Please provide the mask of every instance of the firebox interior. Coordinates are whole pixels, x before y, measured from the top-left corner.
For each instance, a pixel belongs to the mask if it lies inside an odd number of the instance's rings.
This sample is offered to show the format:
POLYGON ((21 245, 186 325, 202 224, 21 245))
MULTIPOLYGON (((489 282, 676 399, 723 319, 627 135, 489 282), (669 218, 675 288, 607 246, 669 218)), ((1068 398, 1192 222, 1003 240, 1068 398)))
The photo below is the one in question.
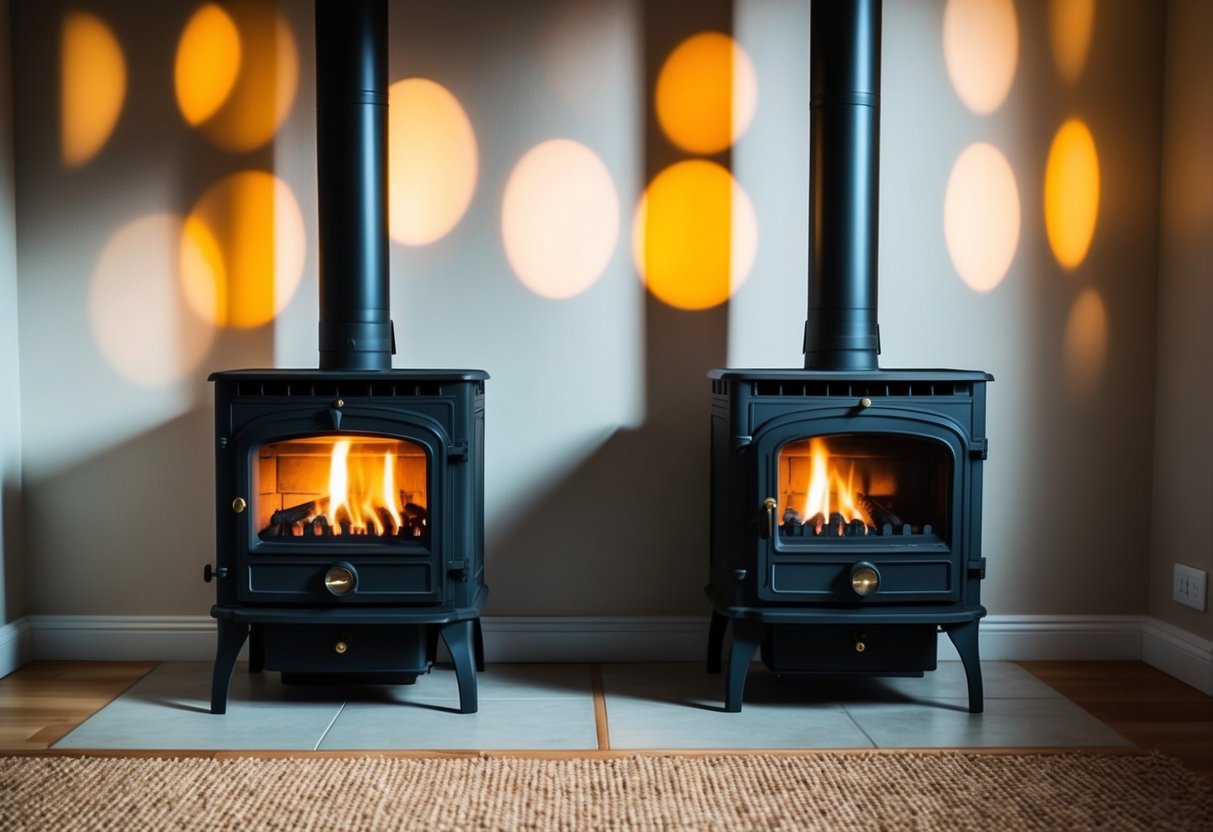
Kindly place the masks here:
POLYGON ((781 540, 801 542, 859 540, 872 536, 931 536, 948 543, 950 524, 951 473, 954 467, 950 450, 942 443, 911 435, 854 433, 807 437, 786 443, 778 450, 778 512, 781 540))
POLYGON ((417 443, 399 438, 338 433, 268 442, 256 449, 253 471, 254 514, 258 539, 267 541, 289 538, 296 542, 321 542, 338 536, 348 542, 403 543, 425 543, 429 536, 427 490, 429 463, 425 449, 417 443))

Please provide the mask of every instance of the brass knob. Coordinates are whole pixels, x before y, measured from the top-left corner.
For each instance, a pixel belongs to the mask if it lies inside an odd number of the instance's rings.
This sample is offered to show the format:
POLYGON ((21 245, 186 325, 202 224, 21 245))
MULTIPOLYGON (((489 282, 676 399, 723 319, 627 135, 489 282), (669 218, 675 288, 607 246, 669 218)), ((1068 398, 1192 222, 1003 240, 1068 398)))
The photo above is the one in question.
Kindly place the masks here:
POLYGON ((855 642, 855 650, 860 653, 864 652, 866 648, 866 645, 864 641, 860 640, 855 642))
POLYGON ((328 570, 323 577, 326 589, 335 595, 340 596, 350 593, 356 587, 356 575, 351 567, 344 565, 335 565, 328 570))
POLYGON ((868 397, 862 397, 859 403, 862 408, 867 408, 871 406, 873 401, 868 397))
POLYGON ((337 398, 333 404, 335 408, 342 408, 345 403, 343 399, 337 398))
POLYGON ((236 497, 231 504, 232 510, 237 514, 243 513, 247 507, 247 501, 241 497, 236 497))
POLYGON ((869 596, 878 589, 880 579, 875 567, 867 564, 859 564, 851 571, 851 586, 856 593, 861 596, 869 596))
POLYGON ((344 654, 348 651, 348 646, 347 642, 343 641, 337 641, 334 647, 336 653, 340 654, 344 654))

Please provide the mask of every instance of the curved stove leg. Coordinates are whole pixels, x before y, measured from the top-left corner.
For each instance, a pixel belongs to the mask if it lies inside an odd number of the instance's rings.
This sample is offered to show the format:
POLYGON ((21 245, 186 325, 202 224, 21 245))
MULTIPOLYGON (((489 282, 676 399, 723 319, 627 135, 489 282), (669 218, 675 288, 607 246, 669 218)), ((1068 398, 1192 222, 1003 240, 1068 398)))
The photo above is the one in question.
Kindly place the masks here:
POLYGON ((476 713, 478 709, 475 650, 474 645, 474 619, 446 623, 441 629, 441 635, 454 662, 460 698, 460 713, 467 714, 476 713))
POLYGON ((963 624, 945 626, 944 629, 960 655, 966 674, 969 703, 969 712, 974 714, 982 713, 984 709, 983 688, 978 646, 978 620, 962 623, 963 624))
POLYGON ((218 618, 218 639, 216 657, 213 670, 211 697, 211 714, 225 714, 232 675, 238 655, 248 635, 250 625, 218 618))
POLYGON ((737 618, 732 620, 733 628, 733 638, 729 653, 726 687, 725 710, 731 713, 740 713, 745 683, 750 664, 764 636, 765 626, 760 622, 737 618))

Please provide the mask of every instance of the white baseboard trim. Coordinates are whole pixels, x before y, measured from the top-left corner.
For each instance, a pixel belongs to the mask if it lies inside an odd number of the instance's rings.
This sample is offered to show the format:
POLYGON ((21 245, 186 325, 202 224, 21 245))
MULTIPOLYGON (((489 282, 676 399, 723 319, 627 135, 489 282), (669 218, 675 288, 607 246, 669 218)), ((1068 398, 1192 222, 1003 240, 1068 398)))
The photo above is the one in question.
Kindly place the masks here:
MULTIPOLYGON (((485 617, 482 621, 488 662, 594 662, 701 661, 706 658, 708 616, 696 617, 485 617)), ((31 615, 26 626, 32 631, 32 659, 46 660, 211 660, 215 650, 215 621, 207 616, 103 616, 31 615)), ((1143 660, 1143 628, 1157 633, 1182 632, 1141 616, 1027 616, 1005 615, 983 618, 980 630, 980 654, 986 660, 1143 660)), ((1202 668, 1207 675, 1213 672, 1208 643, 1186 634, 1187 642, 1172 634, 1154 639, 1187 645, 1188 672, 1202 668)), ((939 660, 954 660, 959 658, 947 637, 940 634, 939 660)))
POLYGON ((1157 619, 1151 618, 1145 621, 1142 634, 1143 646, 1141 660, 1213 697, 1213 643, 1157 619))
POLYGON ((0 626, 0 677, 6 676, 30 660, 32 654, 31 639, 32 627, 26 618, 20 618, 0 626))

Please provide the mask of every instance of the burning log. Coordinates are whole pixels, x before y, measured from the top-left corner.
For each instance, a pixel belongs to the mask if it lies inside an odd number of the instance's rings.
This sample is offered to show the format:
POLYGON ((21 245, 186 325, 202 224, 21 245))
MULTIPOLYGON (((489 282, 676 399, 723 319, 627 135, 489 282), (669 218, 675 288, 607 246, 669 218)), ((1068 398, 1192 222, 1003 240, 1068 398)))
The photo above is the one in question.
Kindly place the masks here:
POLYGON ((867 495, 860 492, 857 496, 860 505, 872 519, 874 527, 880 529, 882 535, 889 535, 899 532, 905 525, 897 515, 867 495))
POLYGON ((288 526, 295 523, 307 520, 315 511, 316 501, 312 500, 301 504, 276 511, 271 515, 270 522, 271 526, 283 525, 288 526))
POLYGON ((789 506, 786 508, 782 518, 782 525, 788 526, 795 525, 801 525, 803 522, 801 515, 793 508, 789 506))
POLYGON ((824 515, 820 512, 818 512, 809 519, 805 525, 810 527, 815 535, 821 534, 826 522, 824 515))

